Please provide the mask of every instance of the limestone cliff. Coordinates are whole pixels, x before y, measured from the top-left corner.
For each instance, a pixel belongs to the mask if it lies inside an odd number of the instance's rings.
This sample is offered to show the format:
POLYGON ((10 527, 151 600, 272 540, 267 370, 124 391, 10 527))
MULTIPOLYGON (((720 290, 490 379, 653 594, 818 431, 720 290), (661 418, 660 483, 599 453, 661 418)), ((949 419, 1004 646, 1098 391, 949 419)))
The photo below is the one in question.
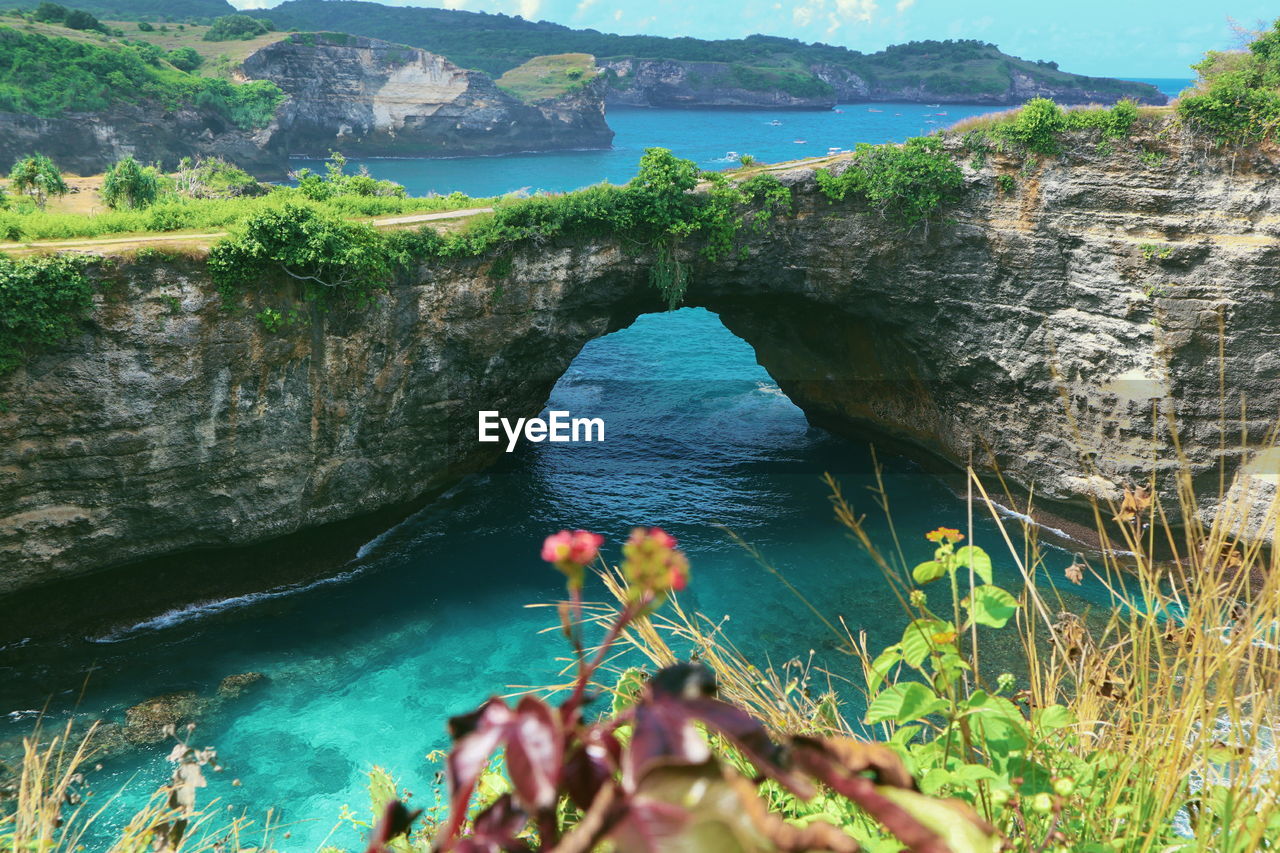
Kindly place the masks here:
POLYGON ((123 157, 131 155, 144 162, 160 162, 165 169, 175 168, 183 156, 218 156, 233 161, 262 178, 283 178, 288 168, 285 153, 270 147, 274 126, 246 132, 230 123, 225 116, 214 110, 188 106, 173 111, 154 103, 121 103, 99 113, 68 113, 53 119, 24 114, 0 112, 0 169, 6 169, 19 159, 35 151, 47 154, 65 171, 83 175, 99 174, 123 157))
POLYGON ((605 122, 603 99, 598 85, 588 85, 560 98, 529 105, 499 89, 487 74, 462 69, 438 55, 374 39, 324 33, 294 35, 252 53, 241 65, 245 78, 274 81, 289 97, 280 111, 274 145, 294 155, 326 156, 333 149, 352 156, 426 156, 505 153, 559 149, 608 147, 614 135, 605 122))
POLYGON ((1112 103, 1124 96, 1144 103, 1165 105, 1167 98, 1152 85, 1057 73, 1036 75, 1012 63, 1002 74, 1008 80, 993 87, 984 79, 982 89, 971 90, 962 75, 925 67, 915 74, 888 76, 881 80, 866 76, 845 65, 825 62, 811 63, 806 70, 768 71, 726 62, 617 58, 601 63, 610 84, 605 97, 611 107, 829 109, 840 103, 886 102, 1017 105, 1035 97, 1048 97, 1062 104, 1112 103))
POLYGON ((794 78, 787 81, 753 80, 740 78, 741 71, 730 63, 624 58, 604 62, 605 78, 609 83, 606 99, 610 106, 711 109, 724 108, 830 109, 837 103, 835 90, 823 80, 794 78))
MULTIPOLYGON (((1161 135, 1101 148, 1089 137, 1076 138, 1059 159, 967 162, 965 198, 938 223, 906 232, 855 202, 832 204, 817 192, 811 168, 781 174, 796 192, 796 214, 748 243, 748 256, 710 265, 690 252, 689 304, 706 306, 755 348, 760 362, 813 420, 841 431, 872 430, 951 463, 997 461, 1007 476, 1045 498, 1074 503, 1145 478, 1154 467, 1167 493, 1178 462, 1169 442, 1167 413, 1176 417, 1187 462, 1207 495, 1216 495, 1219 461, 1231 478, 1244 460, 1256 483, 1275 482, 1275 459, 1240 452, 1239 410, 1244 398, 1249 442, 1260 442, 1280 407, 1280 215, 1280 166, 1266 155, 1217 156, 1170 127, 1161 135), (1226 456, 1220 459, 1219 322, 1225 327, 1226 456), (997 190, 997 173, 1013 178, 1012 192, 997 190)), ((510 417, 535 415, 583 343, 662 307, 647 278, 651 259, 610 241, 561 238, 503 256, 501 276, 490 261, 423 264, 365 309, 314 314, 310 324, 270 334, 253 318, 257 300, 228 312, 197 259, 122 261, 82 334, 0 380, 0 591, 14 591, 155 555, 257 542, 407 502, 493 460, 496 446, 475 441, 477 409, 497 409, 510 417)), ((281 293, 257 297, 278 305, 281 293)))

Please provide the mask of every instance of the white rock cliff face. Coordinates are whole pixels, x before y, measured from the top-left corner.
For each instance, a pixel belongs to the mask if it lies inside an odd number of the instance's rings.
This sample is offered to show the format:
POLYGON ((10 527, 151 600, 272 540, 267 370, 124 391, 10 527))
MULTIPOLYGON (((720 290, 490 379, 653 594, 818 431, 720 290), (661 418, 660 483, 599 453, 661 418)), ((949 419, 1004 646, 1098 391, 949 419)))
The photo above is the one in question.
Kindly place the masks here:
MULTIPOLYGON (((781 174, 795 190, 796 211, 763 235, 744 235, 747 257, 708 264, 688 245, 692 278, 686 302, 716 311, 813 422, 853 434, 892 438, 938 460, 998 467, 1039 497, 1077 504, 1155 475, 1162 492, 1172 498, 1177 470, 1190 470, 1209 510, 1216 501, 1219 462, 1238 493, 1275 488, 1277 454, 1256 454, 1280 407, 1280 166, 1263 154, 1220 156, 1172 131, 1098 150, 1095 139, 1077 135, 1060 158, 1028 161, 1000 156, 967 167, 964 199, 931 225, 906 232, 858 202, 831 203, 818 193, 811 168, 781 174), (1176 422, 1185 459, 1173 451, 1169 425, 1176 422), (996 174, 1014 178, 1013 192, 998 191, 996 174)), ((237 311, 225 310, 200 261, 180 258, 125 262, 112 276, 82 334, 0 380, 0 592, 11 592, 149 557, 259 542, 407 503, 493 461, 502 451, 474 440, 477 410, 500 410, 508 418, 534 416, 583 344, 663 305, 647 280, 652 258, 613 242, 564 237, 520 248, 502 259, 423 264, 365 308, 316 313, 311 323, 269 334, 252 315, 287 298, 287 283, 267 283, 237 311)))
POLYGON ((337 34, 296 34, 252 53, 241 66, 244 78, 274 81, 289 97, 280 110, 272 146, 291 155, 327 156, 333 149, 350 156, 446 156, 609 146, 614 135, 605 122, 603 98, 599 84, 588 84, 558 99, 529 105, 503 91, 484 73, 461 69, 438 55, 381 41, 337 34))

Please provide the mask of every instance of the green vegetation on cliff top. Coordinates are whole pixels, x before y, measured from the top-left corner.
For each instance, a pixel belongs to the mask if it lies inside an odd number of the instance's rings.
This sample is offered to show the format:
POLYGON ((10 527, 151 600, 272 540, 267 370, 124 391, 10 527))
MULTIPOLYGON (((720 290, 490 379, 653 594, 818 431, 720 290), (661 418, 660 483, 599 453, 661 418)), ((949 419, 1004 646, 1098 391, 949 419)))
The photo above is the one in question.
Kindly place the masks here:
POLYGON ((158 21, 210 21, 217 17, 236 13, 236 9, 224 0, 70 0, 66 5, 85 10, 101 18, 158 21))
POLYGON ((226 80, 197 77, 170 64, 161 48, 148 44, 102 43, 24 32, 9 26, 0 26, 0 111, 55 117, 69 111, 101 112, 118 105, 151 102, 169 110, 184 107, 212 109, 243 129, 266 125, 283 95, 275 84, 261 80, 237 85, 226 80))
POLYGON ((1202 62, 1193 66, 1200 76, 1193 93, 1181 99, 1179 109, 1182 116, 1194 126, 1213 135, 1221 143, 1259 142, 1272 137, 1280 123, 1280 18, 1269 29, 1258 33, 1245 51, 1210 51, 1202 62))
POLYGON ((572 53, 536 57, 515 68, 509 70, 496 80, 498 86, 527 102, 534 102, 558 97, 582 87, 597 75, 594 58, 588 54, 572 53))

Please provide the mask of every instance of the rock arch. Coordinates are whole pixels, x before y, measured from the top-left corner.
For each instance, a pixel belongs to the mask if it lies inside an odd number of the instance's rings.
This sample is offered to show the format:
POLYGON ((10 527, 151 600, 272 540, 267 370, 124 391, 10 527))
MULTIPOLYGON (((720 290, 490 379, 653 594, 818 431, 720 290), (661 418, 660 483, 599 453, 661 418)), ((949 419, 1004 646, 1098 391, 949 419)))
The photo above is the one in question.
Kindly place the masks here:
MULTIPOLYGON (((828 427, 879 430, 952 462, 993 460, 1015 481, 1062 502, 1115 493, 1124 482, 1178 467, 1168 445, 1166 413, 1176 413, 1192 471, 1215 486, 1220 458, 1219 319, 1226 325, 1223 373, 1232 410, 1247 396, 1249 433, 1260 438, 1280 407, 1280 302, 1276 298, 1280 189, 1272 163, 1207 159, 1188 144, 1175 144, 1161 169, 1080 146, 1022 178, 1014 194, 995 193, 991 174, 1016 165, 998 158, 969 174, 967 200, 932 227, 907 233, 855 204, 830 205, 818 192, 809 169, 782 174, 797 196, 796 215, 747 240, 745 254, 712 264, 687 247, 692 276, 686 303, 709 308, 756 350, 760 362, 807 415, 828 427)), ((509 260, 423 265, 367 310, 331 313, 278 334, 267 333, 248 310, 227 313, 198 260, 138 260, 120 267, 128 291, 101 302, 85 335, 0 380, 8 410, 0 418, 0 595, 158 555, 244 545, 400 507, 492 461, 497 450, 474 440, 478 408, 533 416, 584 343, 662 307, 647 278, 651 259, 610 242, 566 239, 514 249, 509 260)), ((1229 449, 1224 460, 1234 472, 1242 455, 1229 449)))

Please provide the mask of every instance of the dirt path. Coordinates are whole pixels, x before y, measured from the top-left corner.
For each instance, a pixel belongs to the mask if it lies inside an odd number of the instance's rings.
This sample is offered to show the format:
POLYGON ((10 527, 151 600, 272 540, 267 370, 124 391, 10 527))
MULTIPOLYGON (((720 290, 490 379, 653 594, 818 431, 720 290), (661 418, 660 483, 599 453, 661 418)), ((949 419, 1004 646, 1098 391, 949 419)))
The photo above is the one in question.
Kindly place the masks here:
MULTIPOLYGON (((226 235, 227 231, 211 231, 199 233, 154 234, 97 238, 80 238, 69 240, 48 240, 25 242, 0 243, 0 251, 18 254, 30 253, 49 250, 58 251, 77 251, 92 252, 100 248, 127 249, 138 248, 162 244, 174 244, 183 249, 208 248, 213 241, 226 235)), ((483 207, 399 216, 383 217, 365 220, 377 228, 392 228, 436 221, 461 219, 493 211, 491 207, 483 207)))

